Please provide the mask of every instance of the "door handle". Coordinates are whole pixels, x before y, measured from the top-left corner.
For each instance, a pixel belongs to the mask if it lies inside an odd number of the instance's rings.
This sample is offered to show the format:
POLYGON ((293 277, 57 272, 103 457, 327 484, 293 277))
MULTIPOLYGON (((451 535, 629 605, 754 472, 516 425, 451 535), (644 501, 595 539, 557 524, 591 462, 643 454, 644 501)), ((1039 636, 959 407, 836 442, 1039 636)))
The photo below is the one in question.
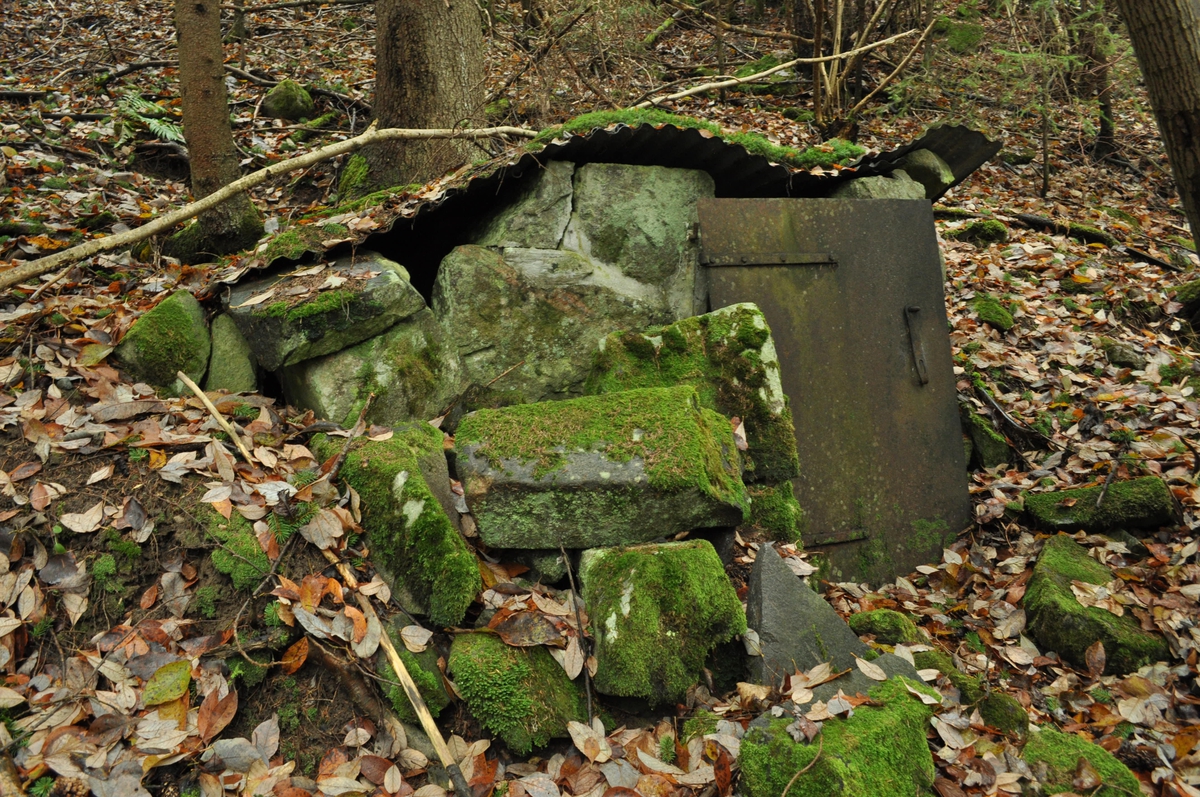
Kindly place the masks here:
POLYGON ((905 318, 910 340, 911 348, 921 386, 928 384, 929 380, 926 358, 923 343, 920 336, 920 308, 914 305, 910 305, 905 307, 905 318))

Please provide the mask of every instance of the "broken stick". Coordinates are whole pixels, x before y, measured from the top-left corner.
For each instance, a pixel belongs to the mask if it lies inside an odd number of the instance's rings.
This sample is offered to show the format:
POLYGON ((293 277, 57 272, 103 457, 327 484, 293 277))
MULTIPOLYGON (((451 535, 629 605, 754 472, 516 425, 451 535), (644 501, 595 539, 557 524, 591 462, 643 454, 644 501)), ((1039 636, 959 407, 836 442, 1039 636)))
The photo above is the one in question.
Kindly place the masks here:
POLYGON ((216 421, 231 439, 247 463, 253 465, 252 457, 233 428, 225 419, 195 382, 182 371, 177 371, 176 375, 200 400, 216 421))

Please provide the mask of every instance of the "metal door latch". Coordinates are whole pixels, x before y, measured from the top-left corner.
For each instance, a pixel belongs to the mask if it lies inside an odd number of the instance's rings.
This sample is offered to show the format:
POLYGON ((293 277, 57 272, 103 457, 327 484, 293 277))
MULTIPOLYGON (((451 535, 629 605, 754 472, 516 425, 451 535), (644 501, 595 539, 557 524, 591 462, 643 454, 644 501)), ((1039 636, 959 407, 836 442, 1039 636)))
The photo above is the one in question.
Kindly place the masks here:
POLYGON ((919 334, 920 330, 920 308, 914 305, 910 305, 905 307, 905 318, 910 340, 912 352, 921 386, 928 384, 929 378, 924 348, 919 334))

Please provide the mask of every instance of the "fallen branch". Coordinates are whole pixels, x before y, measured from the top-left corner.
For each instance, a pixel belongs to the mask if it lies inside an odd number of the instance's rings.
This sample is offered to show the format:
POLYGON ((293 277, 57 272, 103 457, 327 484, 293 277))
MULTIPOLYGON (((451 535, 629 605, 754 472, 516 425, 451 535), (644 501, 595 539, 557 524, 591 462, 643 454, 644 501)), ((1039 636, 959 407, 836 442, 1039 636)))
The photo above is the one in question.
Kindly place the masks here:
POLYGON ((248 465, 254 466, 254 462, 249 452, 236 432, 197 384, 186 374, 182 371, 177 371, 176 376, 196 395, 218 424, 234 443, 248 465))
POLYGON ((914 29, 887 38, 855 50, 851 50, 840 54, 820 57, 794 59, 758 73, 740 78, 736 77, 709 83, 669 95, 651 98, 631 107, 635 108, 648 108, 665 101, 670 101, 705 92, 757 81, 774 73, 802 64, 814 64, 843 60, 882 47, 913 35, 918 32, 914 29))
POLYGON ((232 4, 222 4, 221 8, 225 10, 232 10, 245 13, 259 12, 280 9, 294 8, 315 5, 364 5, 375 1, 373 0, 291 0, 288 2, 284 2, 251 7, 242 7, 232 4))
POLYGON ((1045 230, 1057 235, 1063 235, 1076 238, 1085 243, 1100 243, 1110 248, 1117 247, 1120 243, 1114 236, 1101 230, 1072 222, 1058 222, 1052 219, 1031 214, 1021 213, 1016 213, 1012 216, 1025 226, 1035 230, 1045 230))
POLYGON ((485 100, 484 105, 490 104, 499 99, 510 86, 514 83, 529 69, 540 61, 553 47, 566 34, 586 15, 591 12, 592 6, 588 5, 582 11, 569 21, 534 53, 525 63, 485 100))
POLYGON ((411 129, 393 128, 377 129, 373 124, 364 133, 296 157, 281 161, 244 176, 202 199, 156 218, 141 227, 92 241, 30 262, 0 274, 0 291, 6 290, 25 281, 94 255, 122 248, 171 229, 175 226, 219 205, 227 200, 276 176, 306 168, 323 161, 358 150, 369 144, 398 140, 475 139, 508 136, 535 138, 537 131, 516 127, 497 127, 459 130, 447 129, 411 129))

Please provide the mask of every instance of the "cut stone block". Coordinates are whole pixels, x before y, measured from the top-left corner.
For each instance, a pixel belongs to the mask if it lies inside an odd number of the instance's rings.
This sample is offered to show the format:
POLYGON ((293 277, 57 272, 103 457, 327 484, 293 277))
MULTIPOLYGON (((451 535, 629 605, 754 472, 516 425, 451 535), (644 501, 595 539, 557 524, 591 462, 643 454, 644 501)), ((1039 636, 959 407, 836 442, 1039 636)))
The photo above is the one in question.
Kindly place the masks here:
POLYGON ((617 329, 644 327, 673 319, 658 289, 625 277, 615 268, 573 252, 508 248, 499 252, 473 245, 458 246, 442 261, 433 291, 432 307, 449 340, 455 342, 467 384, 491 385, 490 391, 513 402, 533 402, 578 396, 600 340, 617 329))
POLYGON ((1174 525, 1176 511, 1174 498, 1163 480, 1155 476, 1147 476, 1125 482, 1112 482, 1109 487, 1099 508, 1095 507, 1103 487, 1080 488, 1024 495, 1024 508, 1037 526, 1046 530, 1075 532, 1079 530, 1102 533, 1112 529, 1137 530, 1157 530, 1160 526, 1174 525))
POLYGON ((838 717, 824 723, 818 742, 796 742, 787 729, 793 720, 787 717, 775 719, 765 716, 753 722, 741 746, 741 791, 748 797, 780 797, 786 791, 789 797, 885 797, 931 793, 936 772, 924 731, 933 711, 908 692, 908 686, 937 695, 923 684, 899 679, 876 685, 869 694, 881 706, 858 707, 849 718, 838 717))
POLYGON ((250 347, 232 319, 226 314, 221 314, 214 318, 211 327, 211 354, 205 384, 205 391, 225 390, 230 393, 248 393, 257 391, 257 365, 250 347))
POLYGON ((484 222, 471 242, 482 246, 491 247, 553 250, 559 247, 571 217, 575 164, 567 161, 551 161, 545 165, 540 173, 513 203, 502 208, 484 222))
POLYGON ((803 509, 795 498, 793 485, 789 480, 776 485, 748 485, 748 491, 751 498, 750 525, 765 532, 773 541, 799 543, 807 525, 807 518, 803 509))
POLYGON ((985 469, 1013 462, 1014 458, 1006 438, 997 431, 990 421, 970 409, 966 409, 966 430, 972 445, 972 455, 976 464, 985 469))
POLYGON ((1062 732, 1050 726, 1043 726, 1032 733, 1023 751, 1022 756, 1040 782, 1042 794, 1058 794, 1076 791, 1073 785, 1080 758, 1086 759, 1100 777, 1103 785, 1097 790, 1088 791, 1095 797, 1125 797, 1142 793, 1138 780, 1126 766, 1103 748, 1079 736, 1062 732))
POLYGON ((352 278, 369 277, 359 290, 333 289, 317 293, 290 307, 284 300, 292 281, 298 278, 279 275, 236 285, 227 300, 227 310, 254 351, 261 366, 268 370, 339 351, 376 335, 425 308, 424 300, 410 282, 408 273, 402 266, 373 252, 361 251, 354 255, 340 258, 327 270, 328 274, 352 278), (276 290, 271 298, 253 305, 242 305, 272 289, 276 290))
POLYGON ((1068 536, 1059 534, 1046 542, 1037 561, 1023 600, 1031 635, 1043 649, 1056 651, 1067 661, 1080 668, 1086 668, 1085 651, 1096 641, 1102 641, 1106 654, 1106 673, 1120 675, 1135 671, 1143 665, 1168 659, 1168 647, 1161 636, 1142 630, 1138 621, 1128 612, 1119 617, 1100 607, 1084 607, 1076 598, 1071 588, 1073 580, 1103 586, 1115 579, 1108 568, 1088 556, 1087 551, 1068 536))
POLYGON ((563 401, 476 411, 462 419, 456 434, 457 469, 481 539, 491 547, 537 549, 584 548, 642 542, 696 528, 739 525, 750 505, 738 469, 736 448, 727 418, 700 407, 695 389, 689 386, 636 390, 563 401))
MULTIPOLYGON (((391 440, 358 442, 346 457, 340 476, 358 492, 362 500, 363 522, 375 560, 419 600, 428 602, 430 621, 439 626, 458 626, 483 584, 477 563, 455 526, 456 513, 451 499, 441 431, 424 422, 397 428, 391 440)), ((345 440, 320 436, 313 439, 313 451, 324 460, 340 451, 345 440)))
POLYGON ((569 679, 563 669, 551 656, 545 647, 518 648, 507 645, 495 635, 483 633, 462 633, 455 635, 448 662, 449 673, 472 715, 485 728, 499 736, 513 752, 525 756, 532 748, 545 746, 552 738, 567 737, 569 721, 588 722, 587 709, 582 687, 569 679))
POLYGON ((117 347, 115 353, 122 366, 135 380, 144 382, 170 395, 180 395, 188 390, 176 376, 177 371, 182 371, 198 383, 203 377, 209 362, 211 343, 202 308, 194 297, 186 289, 175 292, 138 318, 117 347))
POLYGON ((707 656, 714 647, 746 631, 746 619, 735 591, 714 548, 707 541, 697 540, 619 548, 595 549, 583 552, 579 567, 584 599, 593 622, 597 668, 594 684, 601 694, 643 697, 655 703, 678 701, 699 678, 707 656))
POLYGON ((922 184, 914 180, 903 170, 897 168, 890 175, 858 178, 841 184, 834 190, 832 197, 847 199, 926 199, 926 189, 922 184))
POLYGON ((417 313, 378 335, 341 351, 283 367, 279 374, 284 393, 291 405, 313 410, 317 416, 338 422, 348 427, 354 424, 369 394, 376 394, 367 416, 367 422, 387 425, 436 418, 465 388, 462 371, 454 346, 445 340, 445 334, 429 309, 423 307, 417 313))
POLYGON ((697 388, 703 406, 744 422, 748 448, 743 454, 746 482, 775 484, 798 476, 799 466, 792 415, 781 385, 779 361, 767 321, 757 306, 748 303, 732 305, 701 316, 690 317, 666 326, 610 334, 603 342, 585 389, 592 394, 639 388, 689 384, 697 388))
POLYGON ((784 562, 771 545, 760 545, 750 578, 746 612, 748 625, 758 633, 762 656, 750 658, 750 677, 755 683, 781 685, 784 678, 798 670, 807 670, 823 662, 831 662, 837 670, 856 668, 854 658, 866 655, 869 649, 825 600, 805 584, 784 562))
POLYGON ((956 181, 953 172, 949 166, 942 158, 932 151, 924 149, 920 149, 909 153, 903 161, 904 170, 909 177, 922 185, 925 190, 925 197, 932 199, 940 196, 956 181))

